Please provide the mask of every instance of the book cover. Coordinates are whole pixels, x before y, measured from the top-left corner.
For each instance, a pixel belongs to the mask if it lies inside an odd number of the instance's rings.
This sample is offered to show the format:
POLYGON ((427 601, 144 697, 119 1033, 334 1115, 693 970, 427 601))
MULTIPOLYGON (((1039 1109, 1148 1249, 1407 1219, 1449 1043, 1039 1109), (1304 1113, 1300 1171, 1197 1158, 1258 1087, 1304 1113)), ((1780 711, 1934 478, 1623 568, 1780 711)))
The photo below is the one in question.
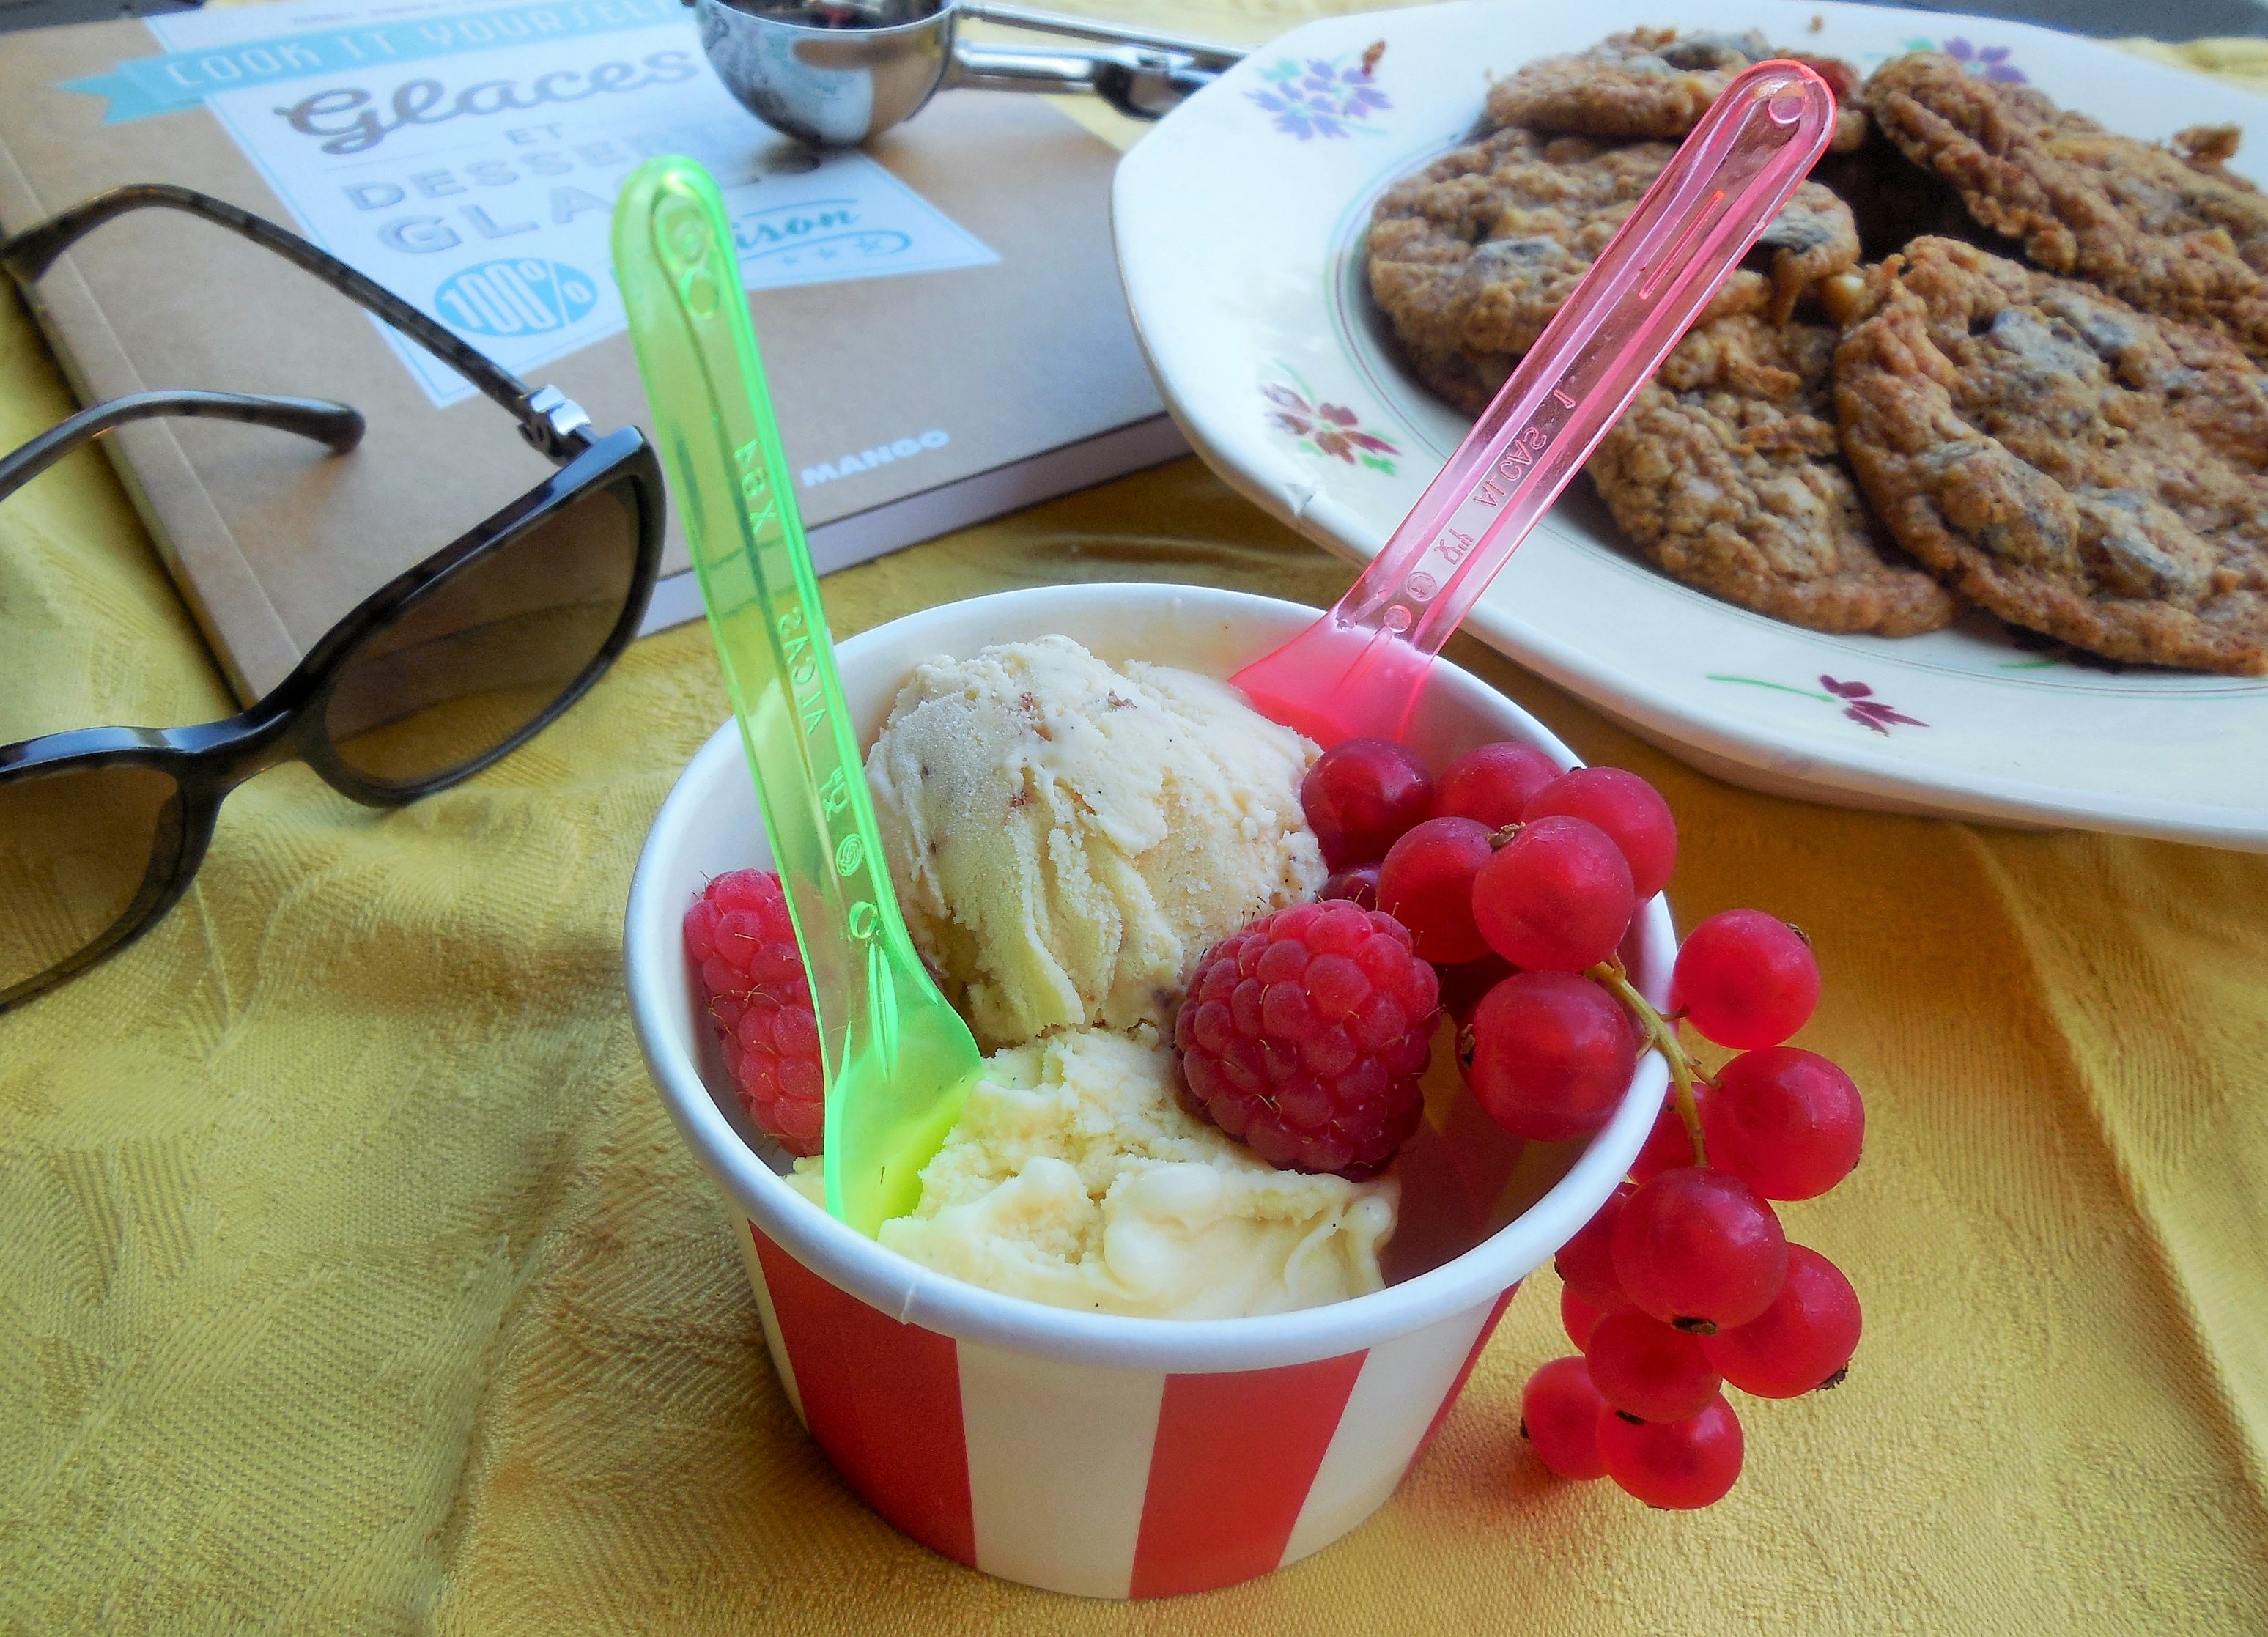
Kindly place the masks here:
MULTIPOLYGON (((606 251, 614 193, 637 163, 664 151, 700 158, 723 188, 814 548, 822 571, 1183 453, 1143 365, 1118 286, 1107 218, 1113 149, 1035 97, 955 90, 863 150, 814 154, 742 111, 711 72, 680 0, 573 0, 498 6, 438 0, 287 0, 284 3, 11 33, 0 55, 0 225, 11 231, 125 181, 173 181, 222 196, 292 227, 423 309, 534 385, 557 385, 604 431, 646 413, 606 251)), ((504 414, 448 370, 302 271, 211 225, 156 209, 131 214, 87 237, 35 287, 33 306, 85 402, 164 387, 335 397, 364 411, 370 431, 345 457, 267 430, 204 420, 143 423, 105 440, 233 683, 247 700, 269 688, 359 599, 518 495, 549 470, 504 414)), ((648 629, 700 611, 675 521, 648 629)))

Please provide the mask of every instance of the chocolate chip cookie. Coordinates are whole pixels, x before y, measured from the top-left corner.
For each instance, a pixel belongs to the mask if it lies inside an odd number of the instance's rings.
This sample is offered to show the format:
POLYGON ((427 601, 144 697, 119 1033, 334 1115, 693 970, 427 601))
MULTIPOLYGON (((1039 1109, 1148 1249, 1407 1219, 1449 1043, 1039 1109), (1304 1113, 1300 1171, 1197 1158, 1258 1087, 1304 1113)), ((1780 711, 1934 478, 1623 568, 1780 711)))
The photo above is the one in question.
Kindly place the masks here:
POLYGON ((1689 333, 1592 455, 1587 468, 1626 537, 1673 577, 1743 607, 1821 631, 1904 636, 1944 627, 1956 612, 1954 597, 1903 555, 1869 511, 1840 453, 1831 401, 1836 329, 1813 323, 1777 324, 1758 314, 1738 313, 1710 320, 1689 333))
POLYGON ((1865 87, 1868 109, 1881 129, 1909 159, 1955 185, 1976 220, 2021 244, 2025 254, 2048 270, 2091 281, 2143 311, 2223 332, 2255 359, 2268 360, 2268 196, 2224 167, 2235 139, 2229 127, 2199 128, 2182 133, 2170 149, 2111 134, 2084 114, 2059 108, 2035 87, 1996 85, 1969 74, 1949 56, 1929 52, 1893 59, 1877 71, 1865 87))
POLYGON ((2057 277, 1948 240, 1919 239, 1871 280, 1864 316, 1837 349, 1835 396, 1845 449, 1867 497, 1898 542, 1956 590, 2007 621, 2116 660, 2231 674, 2268 675, 2268 377, 2223 336, 2144 313, 2088 284, 2057 277))
MULTIPOLYGON (((1675 152, 1671 144, 1550 136, 1512 127, 1454 151, 1388 191, 1374 211, 1367 244, 1370 285, 1414 368, 1429 387, 1469 414, 1484 407, 1675 152)), ((1820 280, 1856 266, 1859 239, 1847 208, 1827 189, 1806 182, 1763 237, 1753 258, 1767 270, 1737 270, 1710 311, 1766 309, 1783 316, 1820 280)))
POLYGON ((1736 34, 1642 28, 1609 37, 1580 53, 1536 59, 1492 87, 1487 103, 1490 124, 1609 136, 1677 138, 1684 136, 1733 79, 1755 63, 1778 57, 1793 57, 1821 73, 1837 94, 1837 122, 1831 145, 1837 151, 1856 149, 1865 136, 1866 118, 1859 106, 1858 73, 1841 61, 1776 50, 1756 30, 1736 34))

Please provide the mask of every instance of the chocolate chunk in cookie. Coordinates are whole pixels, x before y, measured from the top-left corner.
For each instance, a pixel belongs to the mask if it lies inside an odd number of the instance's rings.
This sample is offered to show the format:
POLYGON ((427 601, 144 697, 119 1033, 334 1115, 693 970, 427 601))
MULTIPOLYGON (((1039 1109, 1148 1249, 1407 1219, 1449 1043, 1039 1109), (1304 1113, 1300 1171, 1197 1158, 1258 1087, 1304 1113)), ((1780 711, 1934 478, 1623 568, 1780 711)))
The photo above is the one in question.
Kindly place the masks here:
MULTIPOLYGON (((1509 129, 1456 151, 1387 192, 1374 212, 1367 242, 1370 286, 1418 373, 1436 392, 1469 414, 1484 408, 1675 151, 1666 142, 1618 143, 1509 129)), ((1711 311, 1766 309, 1783 316, 1820 280, 1856 266, 1859 242, 1848 210, 1825 188, 1806 182, 1765 232, 1751 259, 1768 270, 1736 270, 1711 311)))
POLYGON ((1919 236, 1962 239, 1992 248, 2003 248, 2006 242, 1970 217, 1957 190, 1938 175, 1910 162, 1876 128, 1856 151, 1827 153, 1812 169, 1809 179, 1829 188, 1847 205, 1854 218, 1863 262, 1878 262, 1919 236))
POLYGON ((1817 630, 1904 636, 1944 627, 1955 616, 1955 601, 1939 583, 1904 557, 1869 512, 1840 452, 1830 400, 1836 330, 1810 323, 1775 324, 1752 313, 1708 321, 1688 334, 1593 454, 1587 468, 1624 534, 1653 561, 1675 578, 1741 606, 1817 630))
POLYGON ((1955 241, 1924 238, 1876 275, 1867 295, 1873 312, 1846 335, 1837 354, 1835 394, 1845 447, 1866 493, 1898 542, 1955 589, 2004 619, 2116 660, 2233 674, 2268 674, 2268 377, 2223 336, 2139 311, 2088 284, 2055 277, 1955 241))
POLYGON ((2088 279, 2144 311, 2220 330, 2257 359, 2268 360, 2268 196, 2223 167, 2235 137, 2226 127, 2185 130, 2173 150, 2110 134, 2084 115, 2061 109, 2034 87, 1999 85, 1967 73, 1950 57, 1934 53, 1907 55, 1885 63, 1867 85, 1867 106, 1878 125, 1908 158, 1953 184, 1976 220, 2021 244, 2026 254, 2051 271, 2088 279))
POLYGON ((1802 62, 1825 77, 1837 96, 1837 122, 1831 146, 1840 151, 1857 148, 1866 133, 1857 72, 1842 61, 1776 50, 1755 30, 1738 34, 1643 28, 1611 36, 1580 53, 1536 59, 1492 87, 1487 103, 1490 124, 1609 136, 1677 138, 1686 136, 1733 78, 1761 61, 1786 57, 1802 62))

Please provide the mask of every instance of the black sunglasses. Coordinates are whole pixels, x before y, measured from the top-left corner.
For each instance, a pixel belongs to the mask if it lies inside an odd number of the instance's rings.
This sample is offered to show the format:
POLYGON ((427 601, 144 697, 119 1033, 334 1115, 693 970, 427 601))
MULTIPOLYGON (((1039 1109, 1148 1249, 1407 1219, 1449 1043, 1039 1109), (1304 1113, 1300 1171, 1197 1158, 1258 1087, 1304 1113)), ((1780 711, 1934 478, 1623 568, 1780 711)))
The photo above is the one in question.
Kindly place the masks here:
MULTIPOLYGON (((634 426, 596 438, 584 412, 553 387, 534 390, 352 268, 267 220, 192 189, 148 183, 115 188, 0 243, 0 264, 26 289, 82 234, 145 205, 180 210, 227 228, 298 264, 426 348, 518 418, 522 436, 561 469, 372 594, 327 634, 285 681, 246 711, 224 721, 182 729, 91 728, 0 746, 0 1012, 26 1000, 104 959, 147 929, 179 900, 204 857, 220 804, 235 786, 271 766, 303 760, 342 794, 373 807, 402 804, 468 778, 540 732, 593 684, 634 636, 657 576, 666 515, 663 481, 652 449, 634 426)), ((0 461, 0 499, 80 444, 122 424, 165 415, 220 417, 263 425, 351 450, 364 428, 356 409, 328 401, 198 392, 148 392, 96 405, 0 461)))

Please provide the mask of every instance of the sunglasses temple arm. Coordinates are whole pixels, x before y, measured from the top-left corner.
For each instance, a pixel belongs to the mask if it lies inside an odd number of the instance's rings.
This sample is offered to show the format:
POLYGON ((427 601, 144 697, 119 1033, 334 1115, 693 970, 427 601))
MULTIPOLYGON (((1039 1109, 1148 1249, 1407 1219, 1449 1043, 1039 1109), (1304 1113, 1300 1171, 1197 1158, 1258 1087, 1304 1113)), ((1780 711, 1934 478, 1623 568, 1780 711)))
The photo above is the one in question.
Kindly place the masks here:
POLYGON ((586 417, 559 412, 564 400, 552 387, 534 390, 418 310, 338 258, 256 214, 199 191, 170 184, 137 183, 110 189, 0 242, 0 263, 26 289, 77 239, 121 215, 147 206, 177 210, 219 225, 286 259, 372 313, 430 352, 519 419, 523 437, 547 457, 563 463, 589 445, 586 417))
POLYGON ((356 446, 364 431, 364 417, 350 405, 320 399, 259 396, 192 390, 145 392, 114 399, 85 409, 0 459, 0 500, 83 444, 122 424, 162 417, 224 419, 288 431, 326 444, 335 453, 343 453, 356 446))

